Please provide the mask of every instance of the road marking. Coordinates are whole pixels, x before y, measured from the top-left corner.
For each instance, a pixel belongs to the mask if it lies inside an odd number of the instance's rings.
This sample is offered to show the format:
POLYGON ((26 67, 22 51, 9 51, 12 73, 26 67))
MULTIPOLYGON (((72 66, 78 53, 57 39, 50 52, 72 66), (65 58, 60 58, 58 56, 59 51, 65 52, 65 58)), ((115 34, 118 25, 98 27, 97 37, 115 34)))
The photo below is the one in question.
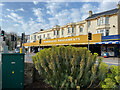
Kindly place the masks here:
MULTIPOLYGON (((112 64, 117 64, 118 66, 119 63, 107 62, 102 61, 105 63, 112 64)), ((98 62, 97 60, 96 62, 98 62)))

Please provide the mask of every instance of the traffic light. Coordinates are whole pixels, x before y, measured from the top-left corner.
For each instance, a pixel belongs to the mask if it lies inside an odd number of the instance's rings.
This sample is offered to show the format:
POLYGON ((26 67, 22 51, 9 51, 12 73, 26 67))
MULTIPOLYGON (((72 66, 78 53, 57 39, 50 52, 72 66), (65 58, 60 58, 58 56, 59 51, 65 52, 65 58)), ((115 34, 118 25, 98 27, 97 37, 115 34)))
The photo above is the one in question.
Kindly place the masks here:
POLYGON ((39 41, 39 44, 41 44, 41 38, 39 41))
POLYGON ((4 31, 2 29, 1 34, 1 36, 4 36, 4 31))
POLYGON ((14 35, 11 35, 11 41, 14 41, 14 35))
POLYGON ((25 38, 25 33, 22 33, 22 38, 20 39, 24 40, 25 38))
POLYGON ((7 40, 6 39, 6 37, 3 37, 3 41, 7 40))
POLYGON ((88 33, 88 40, 92 40, 92 33, 88 33))

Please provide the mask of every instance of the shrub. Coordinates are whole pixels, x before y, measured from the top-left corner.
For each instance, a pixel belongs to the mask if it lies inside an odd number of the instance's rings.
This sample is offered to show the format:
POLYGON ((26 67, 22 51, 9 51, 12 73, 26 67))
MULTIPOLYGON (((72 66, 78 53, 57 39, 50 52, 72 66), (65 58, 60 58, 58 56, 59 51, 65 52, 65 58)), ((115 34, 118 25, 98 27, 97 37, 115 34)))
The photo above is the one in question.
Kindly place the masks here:
POLYGON ((66 46, 60 46, 58 47, 54 47, 42 50, 33 57, 33 61, 37 70, 39 71, 40 75, 42 75, 44 78, 46 83, 51 85, 52 87, 57 88, 92 88, 96 86, 97 84, 99 85, 101 80, 104 80, 108 71, 108 65, 107 65, 102 62, 102 58, 99 58, 98 61, 98 66, 96 63, 97 58, 98 54, 96 53, 95 53, 92 55, 90 51, 85 48, 78 47, 80 48, 78 48, 70 46, 64 47, 66 46))
POLYGON ((101 87, 104 88, 118 88, 120 85, 120 66, 118 66, 112 65, 111 67, 110 65, 109 73, 107 73, 107 77, 105 79, 101 84, 101 87))

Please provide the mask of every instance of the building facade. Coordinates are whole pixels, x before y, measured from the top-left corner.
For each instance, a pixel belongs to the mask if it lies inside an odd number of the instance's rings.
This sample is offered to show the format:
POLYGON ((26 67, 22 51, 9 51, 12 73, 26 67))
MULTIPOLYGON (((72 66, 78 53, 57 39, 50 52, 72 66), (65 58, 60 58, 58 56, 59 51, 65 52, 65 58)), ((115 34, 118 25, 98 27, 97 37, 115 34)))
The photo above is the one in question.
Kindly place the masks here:
POLYGON ((117 8, 107 11, 94 14, 92 14, 92 11, 89 11, 89 17, 82 21, 74 23, 68 23, 67 25, 61 26, 56 25, 56 26, 51 29, 47 30, 41 30, 38 32, 34 33, 30 35, 30 39, 28 43, 25 43, 25 46, 27 46, 31 48, 35 47, 38 48, 39 46, 39 40, 42 39, 42 41, 40 45, 42 47, 49 47, 55 45, 71 45, 79 47, 81 46, 82 47, 86 46, 87 48, 88 43, 88 32, 91 32, 92 34, 92 40, 89 41, 90 43, 90 49, 92 53, 96 52, 100 55, 101 55, 106 52, 108 52, 110 56, 118 56, 119 54, 120 45, 119 47, 120 41, 120 6, 118 3, 117 8))

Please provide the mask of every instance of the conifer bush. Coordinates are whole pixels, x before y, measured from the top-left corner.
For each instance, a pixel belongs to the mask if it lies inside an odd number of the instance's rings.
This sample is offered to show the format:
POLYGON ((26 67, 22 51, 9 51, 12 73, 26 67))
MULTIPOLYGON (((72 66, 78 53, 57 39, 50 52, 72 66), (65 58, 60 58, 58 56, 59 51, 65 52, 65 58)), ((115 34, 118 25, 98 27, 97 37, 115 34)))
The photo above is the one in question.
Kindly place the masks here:
POLYGON ((64 47, 66 46, 60 46, 58 47, 54 47, 46 49, 44 49, 39 52, 34 56, 33 57, 33 61, 37 70, 38 70, 40 75, 44 77, 44 81, 48 84, 52 86, 54 88, 88 88, 92 88, 97 87, 100 83, 102 79, 103 81, 106 77, 106 73, 108 72, 109 66, 102 62, 102 58, 99 58, 98 61, 97 65, 96 62, 98 54, 96 53, 93 54, 86 48, 79 47, 79 48, 74 47, 70 46, 64 47))

